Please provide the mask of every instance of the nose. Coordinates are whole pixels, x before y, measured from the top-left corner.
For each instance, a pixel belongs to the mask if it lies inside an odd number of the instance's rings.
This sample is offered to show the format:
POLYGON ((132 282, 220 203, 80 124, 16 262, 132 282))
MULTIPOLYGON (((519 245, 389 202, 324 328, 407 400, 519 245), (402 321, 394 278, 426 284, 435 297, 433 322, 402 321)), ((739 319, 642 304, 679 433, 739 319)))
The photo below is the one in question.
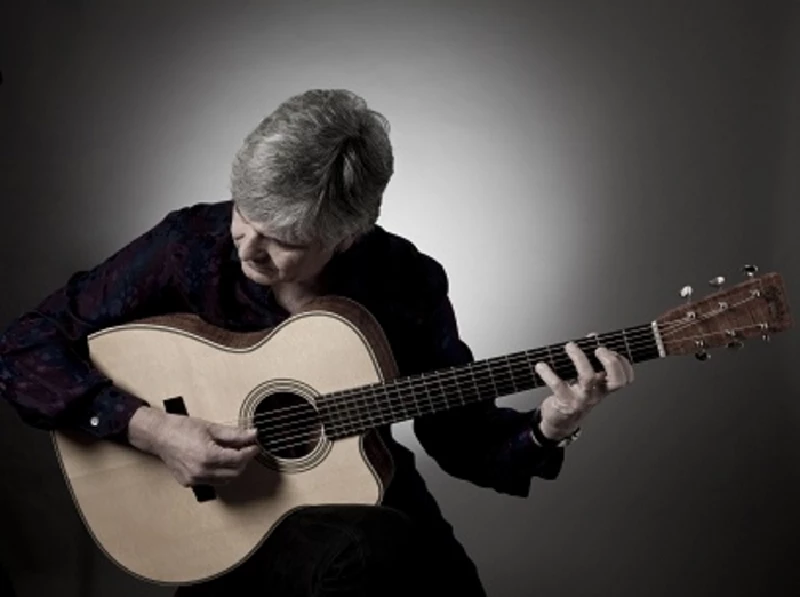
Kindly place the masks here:
POLYGON ((240 240, 237 248, 239 257, 241 261, 253 261, 263 257, 254 236, 245 234, 240 240))

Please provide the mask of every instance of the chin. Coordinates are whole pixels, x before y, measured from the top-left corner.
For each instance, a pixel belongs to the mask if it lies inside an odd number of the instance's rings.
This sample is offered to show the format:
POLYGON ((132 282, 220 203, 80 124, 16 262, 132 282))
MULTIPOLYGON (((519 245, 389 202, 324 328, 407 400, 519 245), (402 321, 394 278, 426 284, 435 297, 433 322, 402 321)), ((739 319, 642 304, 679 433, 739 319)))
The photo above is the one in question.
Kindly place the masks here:
POLYGON ((257 269, 255 269, 248 265, 243 268, 243 273, 250 279, 258 284, 267 285, 272 284, 279 281, 279 277, 278 272, 274 271, 265 272, 257 269))

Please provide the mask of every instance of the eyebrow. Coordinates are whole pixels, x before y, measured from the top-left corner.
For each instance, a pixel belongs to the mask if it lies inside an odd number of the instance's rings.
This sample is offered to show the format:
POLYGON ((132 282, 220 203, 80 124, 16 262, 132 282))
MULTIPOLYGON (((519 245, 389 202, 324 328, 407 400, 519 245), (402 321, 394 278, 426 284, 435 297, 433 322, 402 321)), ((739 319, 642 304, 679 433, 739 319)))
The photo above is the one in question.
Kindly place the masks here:
MULTIPOLYGON (((310 248, 313 243, 304 241, 303 242, 292 240, 288 240, 265 234, 256 229, 257 234, 262 237, 272 240, 280 244, 295 248, 310 248)), ((253 227, 253 224, 241 211, 238 206, 234 202, 234 208, 237 214, 247 223, 253 227)))

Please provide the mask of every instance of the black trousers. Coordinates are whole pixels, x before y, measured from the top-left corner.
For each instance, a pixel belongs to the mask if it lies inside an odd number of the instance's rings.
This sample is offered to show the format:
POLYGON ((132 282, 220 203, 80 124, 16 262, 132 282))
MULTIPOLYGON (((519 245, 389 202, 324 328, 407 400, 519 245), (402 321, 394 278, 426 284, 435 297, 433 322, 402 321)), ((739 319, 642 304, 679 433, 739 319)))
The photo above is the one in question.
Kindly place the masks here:
POLYGON ((6 571, 1 565, 0 568, 0 596, 7 597, 15 597, 16 593, 13 585, 11 580, 6 571))
POLYGON ((325 506, 299 510, 286 519, 251 558, 227 575, 205 583, 178 588, 175 597, 206 597, 227 595, 246 589, 251 596, 266 597, 420 597, 430 595, 457 595, 461 597, 486 597, 474 565, 453 537, 421 527, 399 511, 384 507, 348 506, 325 506))

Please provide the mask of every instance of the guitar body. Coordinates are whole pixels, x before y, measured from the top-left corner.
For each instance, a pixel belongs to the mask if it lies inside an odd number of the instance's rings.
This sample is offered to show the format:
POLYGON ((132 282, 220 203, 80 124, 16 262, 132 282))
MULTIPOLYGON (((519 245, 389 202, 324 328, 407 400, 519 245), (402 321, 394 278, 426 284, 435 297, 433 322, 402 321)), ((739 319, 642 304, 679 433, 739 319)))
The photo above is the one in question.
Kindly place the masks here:
MULTIPOLYGON (((379 504, 392 471, 388 453, 375 432, 334 441, 327 440, 321 426, 313 428, 306 445, 272 453, 265 450, 234 483, 212 489, 212 497, 180 485, 158 458, 110 441, 97 441, 75 433, 60 431, 53 433, 56 450, 76 506, 96 543, 110 558, 133 575, 160 584, 189 584, 207 580, 229 571, 245 560, 289 513, 304 506, 320 504, 379 504)), ((379 327, 366 311, 348 300, 328 298, 272 330, 252 334, 232 333, 210 326, 194 316, 180 315, 153 318, 100 331, 89 338, 91 360, 117 385, 143 398, 156 408, 185 410, 186 414, 214 422, 249 426, 269 418, 280 421, 281 413, 303 410, 312 414, 317 396, 381 381, 395 374, 394 361, 379 327)), ((270 433, 279 436, 283 428, 277 422, 270 433)))

